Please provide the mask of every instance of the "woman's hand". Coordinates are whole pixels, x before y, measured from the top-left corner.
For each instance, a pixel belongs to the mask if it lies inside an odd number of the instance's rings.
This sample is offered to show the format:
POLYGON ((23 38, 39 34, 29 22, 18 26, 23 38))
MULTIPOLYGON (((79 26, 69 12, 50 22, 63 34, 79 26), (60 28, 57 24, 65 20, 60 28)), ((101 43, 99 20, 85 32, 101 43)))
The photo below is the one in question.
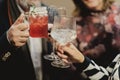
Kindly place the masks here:
POLYGON ((83 55, 73 44, 69 43, 69 44, 62 46, 64 45, 58 45, 57 50, 59 51, 57 53, 60 58, 62 58, 63 61, 67 63, 71 63, 69 62, 76 63, 82 63, 84 60, 84 56, 83 55))

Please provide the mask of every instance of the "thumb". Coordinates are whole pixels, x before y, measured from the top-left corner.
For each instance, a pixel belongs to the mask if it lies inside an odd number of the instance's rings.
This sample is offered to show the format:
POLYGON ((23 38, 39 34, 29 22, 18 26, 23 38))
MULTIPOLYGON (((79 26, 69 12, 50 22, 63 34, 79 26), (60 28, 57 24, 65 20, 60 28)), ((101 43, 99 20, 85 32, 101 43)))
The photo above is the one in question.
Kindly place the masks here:
POLYGON ((16 25, 23 22, 24 18, 24 14, 22 13, 15 22, 14 25, 16 25))

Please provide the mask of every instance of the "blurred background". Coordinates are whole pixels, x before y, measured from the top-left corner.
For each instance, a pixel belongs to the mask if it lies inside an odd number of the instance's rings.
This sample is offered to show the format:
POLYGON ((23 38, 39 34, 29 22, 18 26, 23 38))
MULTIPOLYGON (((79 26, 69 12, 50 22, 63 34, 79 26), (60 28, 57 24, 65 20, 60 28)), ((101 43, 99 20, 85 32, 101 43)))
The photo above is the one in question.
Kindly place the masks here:
POLYGON ((58 7, 61 7, 62 6, 66 8, 67 10, 67 14, 70 15, 71 15, 73 10, 74 10, 74 5, 72 1, 73 0, 44 0, 42 1, 48 5, 54 5, 58 7))
MULTIPOLYGON (((73 0, 44 0, 42 1, 48 5, 54 5, 58 7, 62 6, 66 7, 67 11, 67 14, 70 15, 71 15, 73 10, 74 10, 74 5, 72 1, 73 0)), ((120 0, 115 0, 118 1, 120 4, 120 0)))

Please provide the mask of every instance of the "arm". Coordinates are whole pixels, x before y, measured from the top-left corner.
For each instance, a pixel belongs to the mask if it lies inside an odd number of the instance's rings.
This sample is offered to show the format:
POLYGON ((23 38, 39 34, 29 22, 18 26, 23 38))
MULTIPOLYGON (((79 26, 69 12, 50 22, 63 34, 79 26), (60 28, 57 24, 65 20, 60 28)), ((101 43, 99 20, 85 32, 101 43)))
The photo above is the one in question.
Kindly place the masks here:
POLYGON ((24 45, 26 42, 29 36, 28 26, 29 28, 29 26, 24 23, 22 23, 24 18, 24 15, 20 15, 20 16, 15 22, 9 29, 6 33, 5 31, 4 34, 0 36, 0 57, 4 56, 5 53, 10 52, 10 50, 11 50, 15 51, 13 50, 24 45))
POLYGON ((79 73, 81 73, 84 78, 87 78, 91 80, 108 80, 109 75, 110 75, 109 71, 108 71, 104 68, 102 66, 98 66, 95 62, 86 57, 85 58, 84 62, 77 64, 76 69, 79 73))
POLYGON ((58 52, 59 50, 58 54, 62 59, 64 61, 67 63, 69 63, 69 60, 73 62, 71 63, 77 63, 76 70, 77 68, 77 71, 85 75, 84 76, 84 77, 89 78, 91 80, 107 80, 113 70, 114 67, 116 63, 114 62, 117 61, 118 59, 118 57, 116 57, 112 64, 110 66, 109 65, 107 69, 103 68, 102 66, 98 66, 95 62, 86 57, 84 57, 82 53, 78 51, 76 47, 75 49, 75 46, 71 44, 67 44, 69 45, 63 46, 61 47, 60 45, 58 48, 58 52), (65 51, 67 55, 63 54, 65 51), (114 63, 114 66, 113 64, 114 63))

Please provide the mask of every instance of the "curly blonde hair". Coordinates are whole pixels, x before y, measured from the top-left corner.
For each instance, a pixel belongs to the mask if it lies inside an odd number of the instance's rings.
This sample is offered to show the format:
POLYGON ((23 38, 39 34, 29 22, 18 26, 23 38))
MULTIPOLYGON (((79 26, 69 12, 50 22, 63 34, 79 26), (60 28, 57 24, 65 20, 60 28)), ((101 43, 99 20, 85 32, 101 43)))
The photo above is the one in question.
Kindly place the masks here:
MULTIPOLYGON (((85 16, 90 14, 91 10, 89 10, 83 2, 82 0, 72 0, 75 6, 75 8, 73 12, 73 15, 76 16, 85 16)), ((102 0, 104 1, 104 5, 103 10, 107 10, 105 9, 111 6, 111 5, 115 0, 102 0)))

